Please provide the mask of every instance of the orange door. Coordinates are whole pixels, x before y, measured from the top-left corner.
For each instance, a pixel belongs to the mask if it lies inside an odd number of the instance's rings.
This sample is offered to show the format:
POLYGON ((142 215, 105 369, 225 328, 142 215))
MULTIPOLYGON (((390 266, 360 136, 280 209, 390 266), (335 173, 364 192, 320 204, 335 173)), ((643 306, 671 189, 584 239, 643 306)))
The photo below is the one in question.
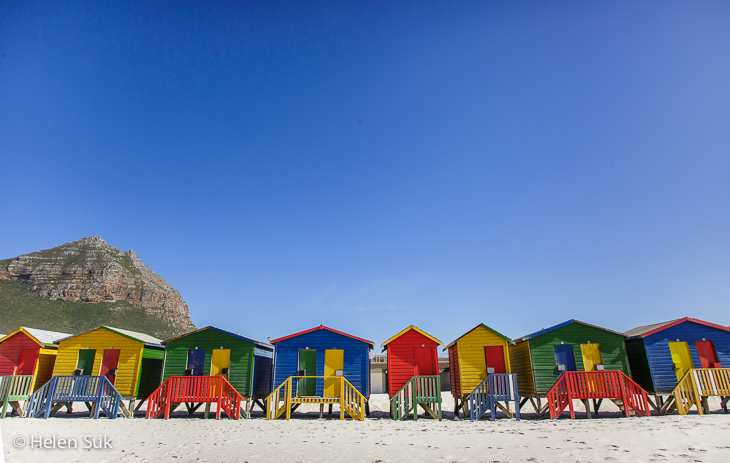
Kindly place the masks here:
POLYGON ((106 376, 113 385, 115 382, 120 353, 120 349, 105 349, 103 355, 100 373, 101 376, 106 376))

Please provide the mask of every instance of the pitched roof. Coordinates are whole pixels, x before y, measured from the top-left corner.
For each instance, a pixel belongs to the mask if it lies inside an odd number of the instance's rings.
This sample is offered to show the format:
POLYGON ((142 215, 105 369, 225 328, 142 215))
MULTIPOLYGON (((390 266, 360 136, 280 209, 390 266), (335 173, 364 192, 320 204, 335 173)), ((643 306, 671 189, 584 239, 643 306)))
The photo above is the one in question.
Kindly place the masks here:
POLYGON ((34 339, 37 342, 42 345, 47 345, 52 344, 59 339, 71 336, 70 334, 25 327, 20 327, 19 329, 5 336, 0 336, 0 342, 20 332, 24 332, 34 339))
POLYGON ((208 326, 203 328, 189 332, 179 336, 162 341, 162 345, 172 341, 177 340, 182 338, 208 329, 216 331, 252 343, 270 350, 273 350, 273 346, 271 344, 243 336, 237 333, 232 332, 225 330, 212 326, 208 326))
POLYGON ((368 344, 372 350, 374 347, 374 342, 370 341, 327 327, 323 325, 319 325, 321 326, 317 327, 286 336, 268 341, 272 344, 291 338, 312 332, 319 330, 326 330, 332 332, 354 339, 368 344))
POLYGON ((443 351, 447 350, 461 339, 473 331, 480 327, 482 327, 487 330, 496 335, 504 339, 509 343, 512 344, 513 342, 511 339, 482 323, 481 323, 476 326, 459 337, 448 345, 444 347, 443 351))
POLYGON ((514 342, 519 342, 533 338, 547 333, 563 327, 573 323, 579 324, 612 333, 617 335, 624 336, 624 334, 598 326, 583 322, 575 319, 572 319, 565 322, 538 331, 524 336, 515 340, 514 342))
POLYGON ((413 330, 430 339, 437 343, 438 346, 444 344, 439 340, 413 325, 411 325, 406 328, 390 338, 380 345, 385 349, 385 347, 394 340, 396 339, 410 330, 413 330))
POLYGON ((159 339, 144 333, 136 332, 103 325, 85 332, 74 335, 61 339, 56 340, 55 343, 59 343, 62 341, 85 334, 101 329, 105 329, 115 333, 135 340, 145 344, 162 346, 162 341, 159 339))
POLYGON ((645 337, 669 328, 684 322, 691 322, 725 331, 730 332, 730 327, 726 327, 701 320, 687 317, 664 322, 635 328, 624 333, 627 338, 645 337))

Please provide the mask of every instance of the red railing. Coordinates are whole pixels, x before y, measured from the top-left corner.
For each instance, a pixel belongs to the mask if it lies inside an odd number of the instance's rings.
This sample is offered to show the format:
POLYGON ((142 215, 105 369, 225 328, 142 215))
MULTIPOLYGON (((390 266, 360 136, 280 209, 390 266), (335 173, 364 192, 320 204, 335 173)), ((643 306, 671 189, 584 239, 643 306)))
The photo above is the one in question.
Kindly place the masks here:
POLYGON ((577 399, 581 400, 588 399, 620 399, 623 403, 625 416, 630 416, 630 408, 642 416, 649 416, 650 413, 646 391, 621 371, 600 371, 580 372, 573 371, 563 373, 555 384, 546 395, 549 407, 549 412, 552 419, 559 417, 566 407, 570 408, 571 418, 575 418, 575 414, 572 400, 577 399))
POLYGON ((186 403, 217 403, 216 419, 220 418, 221 412, 225 412, 228 417, 234 419, 239 419, 242 397, 230 383, 223 376, 171 376, 156 390, 148 398, 146 418, 159 418, 164 412, 164 419, 169 418, 173 404, 186 403))

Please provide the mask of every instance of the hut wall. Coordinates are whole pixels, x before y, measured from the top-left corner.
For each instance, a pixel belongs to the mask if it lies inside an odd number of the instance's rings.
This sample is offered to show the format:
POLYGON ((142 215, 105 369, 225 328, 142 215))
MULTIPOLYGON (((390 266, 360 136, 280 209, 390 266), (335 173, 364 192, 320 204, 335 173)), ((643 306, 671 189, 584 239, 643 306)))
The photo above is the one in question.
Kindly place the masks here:
POLYGON ((619 370, 630 376, 630 370, 623 336, 578 323, 572 323, 529 339, 536 390, 537 394, 546 394, 555 383, 559 376, 553 346, 563 343, 572 345, 577 371, 584 371, 583 359, 580 345, 589 342, 600 345, 601 357, 605 370, 619 370))
MULTIPOLYGON (((324 376, 324 370, 325 350, 332 349, 344 349, 344 376, 360 393, 367 397, 369 396, 369 370, 370 366, 369 345, 361 341, 326 330, 321 329, 283 340, 276 343, 275 367, 274 376, 275 374, 274 389, 282 384, 288 377, 297 375, 299 350, 309 348, 317 351, 316 376, 324 376)), ((317 381, 316 395, 323 396, 323 381, 317 381)))
POLYGON ((511 372, 516 374, 517 380, 518 390, 520 394, 536 394, 534 376, 532 365, 532 359, 530 349, 530 341, 526 340, 509 346, 508 348, 511 372))
POLYGON ((636 338, 638 339, 625 340, 625 343, 633 380, 647 391, 654 391, 654 387, 649 362, 643 338, 636 338))
MULTIPOLYGON (((14 374, 21 349, 36 349, 36 359, 40 351, 40 347, 38 343, 21 331, 0 343, 0 376, 6 376, 14 374)), ((35 368, 33 373, 35 375, 35 368)))
POLYGON ((449 355, 449 365, 450 373, 451 391, 453 396, 461 397, 462 395, 460 377, 460 367, 458 353, 458 342, 452 346, 448 349, 449 355))
POLYGON ((677 384, 677 380, 670 352, 668 343, 674 341, 687 342, 695 369, 702 368, 694 341, 700 341, 704 338, 713 342, 719 361, 723 367, 730 367, 730 332, 687 321, 643 338, 648 358, 653 382, 656 392, 671 392, 677 384))
POLYGON ((164 349, 144 345, 142 359, 140 367, 136 396, 142 398, 146 398, 156 390, 160 386, 161 382, 164 358, 164 349))
MULTIPOLYGON (((410 329, 387 345, 388 381, 388 392, 391 397, 401 389, 416 373, 416 348, 428 348, 428 353, 432 358, 431 362, 436 371, 432 373, 438 375, 438 362, 437 343, 415 330, 410 329)), ((421 376, 426 373, 420 372, 421 376)))
POLYGON ((253 392, 252 397, 259 398, 266 397, 271 393, 273 366, 273 354, 270 350, 256 348, 254 356, 253 392))
POLYGON ((183 376, 187 367, 188 350, 205 350, 205 360, 203 370, 204 375, 209 375, 211 371, 211 359, 213 350, 220 349, 230 349, 230 362, 228 380, 235 389, 244 397, 250 397, 253 375, 254 344, 212 329, 205 329, 165 343, 166 350, 163 377, 163 381, 172 376, 183 376))
POLYGON ((461 338, 457 343, 459 347, 458 352, 459 358, 461 390, 463 394, 469 394, 487 377, 485 350, 485 346, 503 346, 505 368, 508 373, 511 372, 508 349, 508 344, 506 340, 481 326, 479 326, 461 338))
POLYGON ((41 349, 38 359, 33 389, 34 391, 43 386, 47 381, 51 379, 56 358, 57 358, 57 351, 54 349, 41 349))
POLYGON ((143 343, 102 328, 90 332, 72 337, 60 342, 56 361, 54 366, 53 375, 73 375, 77 363, 79 350, 87 349, 96 349, 95 354, 92 375, 99 375, 103 356, 105 349, 119 349, 120 353, 115 382, 115 387, 123 397, 132 397, 136 395, 139 367, 142 359, 143 343))

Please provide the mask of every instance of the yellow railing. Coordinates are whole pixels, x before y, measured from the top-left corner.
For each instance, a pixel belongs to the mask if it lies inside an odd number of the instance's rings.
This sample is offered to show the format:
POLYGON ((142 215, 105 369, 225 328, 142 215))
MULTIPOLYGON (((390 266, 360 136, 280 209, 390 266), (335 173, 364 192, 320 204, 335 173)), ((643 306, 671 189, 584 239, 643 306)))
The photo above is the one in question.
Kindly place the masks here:
POLYGON ((703 414, 702 398, 710 396, 730 396, 730 368, 714 368, 710 369, 691 369, 684 375, 675 388, 672 393, 675 399, 675 404, 679 415, 686 415, 692 406, 696 406, 699 414, 703 414))
POLYGON ((344 419, 346 411, 354 420, 364 420, 365 414, 365 403, 367 399, 344 377, 327 377, 327 381, 340 380, 340 394, 336 397, 319 397, 315 396, 297 397, 294 383, 304 379, 325 380, 325 376, 290 376, 266 398, 266 419, 277 419, 285 414, 287 420, 291 418, 292 408, 295 403, 305 402, 310 404, 321 403, 340 403, 340 419, 344 419), (339 399, 337 402, 332 399, 339 399))

